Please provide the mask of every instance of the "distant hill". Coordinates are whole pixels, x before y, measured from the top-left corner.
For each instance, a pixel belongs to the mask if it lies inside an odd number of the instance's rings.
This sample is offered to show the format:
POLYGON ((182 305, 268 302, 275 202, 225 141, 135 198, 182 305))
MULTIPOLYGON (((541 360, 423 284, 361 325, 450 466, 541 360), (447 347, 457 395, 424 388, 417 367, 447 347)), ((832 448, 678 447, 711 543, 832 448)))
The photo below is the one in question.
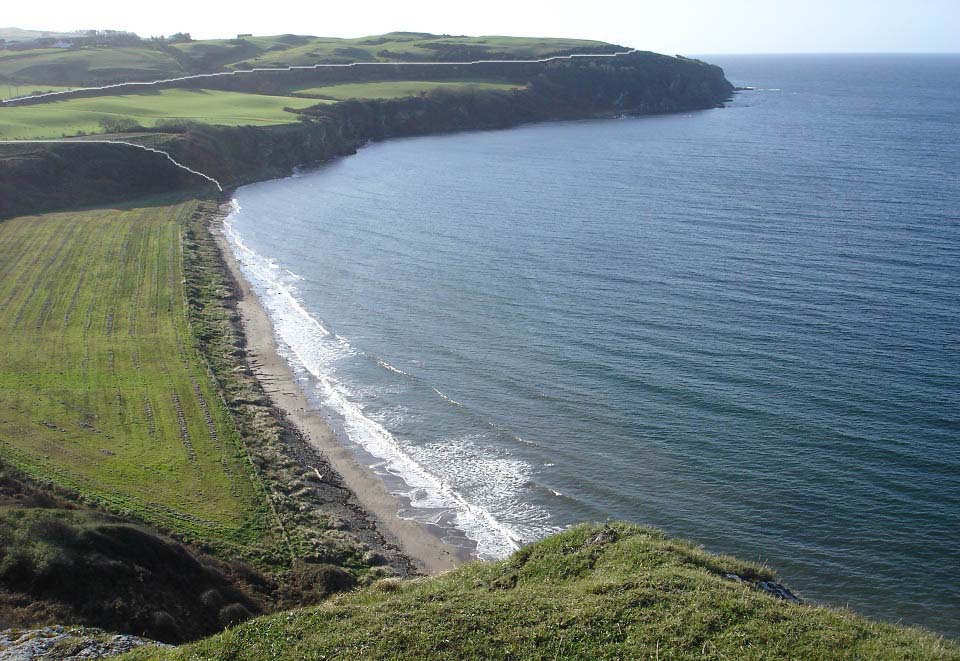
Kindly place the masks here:
POLYGON ((22 29, 14 27, 8 27, 4 28, 0 28, 0 38, 8 42, 17 42, 30 41, 42 38, 67 38, 76 37, 81 35, 79 31, 67 32, 22 29))

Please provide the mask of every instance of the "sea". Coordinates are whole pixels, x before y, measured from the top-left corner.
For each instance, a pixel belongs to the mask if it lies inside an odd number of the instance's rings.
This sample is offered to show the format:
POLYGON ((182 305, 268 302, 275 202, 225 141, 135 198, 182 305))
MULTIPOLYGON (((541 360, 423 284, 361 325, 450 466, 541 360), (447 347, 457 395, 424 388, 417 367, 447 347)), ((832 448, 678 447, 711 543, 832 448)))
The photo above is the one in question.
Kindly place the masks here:
POLYGON ((716 551, 767 564, 805 600, 851 608, 877 618, 960 634, 960 55, 730 56, 706 56, 742 88, 724 108, 670 115, 557 123, 379 142, 319 169, 238 189, 224 231, 274 322, 281 350, 339 438, 398 495, 401 516, 421 521, 476 558, 502 558, 520 546, 582 521, 624 520, 657 527, 716 551))

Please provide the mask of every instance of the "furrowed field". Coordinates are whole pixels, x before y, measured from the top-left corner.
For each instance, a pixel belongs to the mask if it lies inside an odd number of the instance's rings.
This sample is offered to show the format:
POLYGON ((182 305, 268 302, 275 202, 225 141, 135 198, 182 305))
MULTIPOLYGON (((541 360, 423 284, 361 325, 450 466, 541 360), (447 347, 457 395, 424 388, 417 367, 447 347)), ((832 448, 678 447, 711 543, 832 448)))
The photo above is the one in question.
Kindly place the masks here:
POLYGON ((269 542, 273 521, 233 423, 194 344, 187 317, 180 226, 196 209, 196 202, 165 202, 149 206, 55 213, 0 221, 0 434, 0 457, 38 479, 53 482, 116 511, 129 513, 215 547, 241 548, 269 542))

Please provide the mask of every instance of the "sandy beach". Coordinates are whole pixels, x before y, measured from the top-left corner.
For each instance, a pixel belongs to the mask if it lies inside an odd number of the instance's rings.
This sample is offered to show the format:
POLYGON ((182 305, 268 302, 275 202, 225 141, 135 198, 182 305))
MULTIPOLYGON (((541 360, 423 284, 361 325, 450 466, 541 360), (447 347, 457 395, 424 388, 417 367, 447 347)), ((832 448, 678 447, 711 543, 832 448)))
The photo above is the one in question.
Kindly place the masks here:
POLYGON ((421 572, 432 575, 452 569, 468 560, 464 551, 443 542, 437 534, 421 524, 398 517, 400 502, 373 471, 360 463, 352 452, 338 441, 333 431, 304 393, 289 364, 278 353, 272 321, 244 276, 228 242, 220 229, 224 213, 209 226, 227 267, 238 285, 238 307, 247 344, 248 364, 278 410, 282 411, 309 444, 326 458, 374 521, 383 536, 401 549, 421 572))

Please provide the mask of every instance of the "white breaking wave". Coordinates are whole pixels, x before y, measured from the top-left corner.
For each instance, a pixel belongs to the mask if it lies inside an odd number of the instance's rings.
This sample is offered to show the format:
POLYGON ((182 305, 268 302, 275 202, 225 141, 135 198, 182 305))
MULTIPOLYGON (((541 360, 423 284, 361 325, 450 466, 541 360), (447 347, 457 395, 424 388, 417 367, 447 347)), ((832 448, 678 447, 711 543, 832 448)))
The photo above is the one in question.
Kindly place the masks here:
MULTIPOLYGON (((525 538, 541 536, 548 513, 514 499, 504 499, 504 493, 517 493, 529 479, 530 466, 492 449, 479 446, 467 437, 421 446, 402 444, 384 425, 366 413, 355 392, 336 377, 338 364, 352 356, 365 355, 351 346, 348 340, 333 333, 305 309, 296 296, 292 283, 283 281, 286 270, 246 245, 233 225, 241 206, 234 199, 232 212, 224 222, 224 232, 241 266, 273 320, 282 355, 296 367, 304 369, 316 379, 322 404, 337 415, 348 438, 381 462, 379 467, 402 480, 408 490, 398 494, 409 499, 413 512, 406 513, 416 520, 439 522, 445 512, 453 515, 453 525, 477 544, 476 555, 481 558, 502 558, 516 550, 525 538), (495 502, 509 518, 532 524, 526 535, 500 521, 485 507, 473 502, 474 498, 487 502, 495 502), (470 501, 450 483, 452 478, 472 494, 470 501)), ((381 367, 405 377, 412 376, 378 358, 381 367)))
POLYGON ((431 388, 435 394, 436 394, 444 400, 448 402, 457 406, 462 406, 461 403, 449 397, 442 392, 435 388, 431 388))
POLYGON ((409 378, 413 376, 408 373, 394 366, 382 359, 376 356, 375 360, 378 365, 383 368, 402 376, 409 378))

